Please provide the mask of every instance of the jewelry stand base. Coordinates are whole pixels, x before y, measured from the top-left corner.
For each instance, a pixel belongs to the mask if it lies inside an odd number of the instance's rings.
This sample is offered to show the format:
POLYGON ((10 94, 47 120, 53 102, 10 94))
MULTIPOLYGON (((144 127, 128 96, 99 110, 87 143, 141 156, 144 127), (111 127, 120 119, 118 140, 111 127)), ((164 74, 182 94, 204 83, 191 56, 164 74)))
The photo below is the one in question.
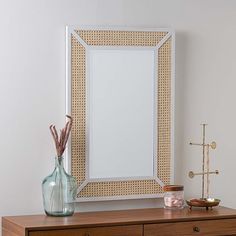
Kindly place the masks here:
POLYGON ((194 199, 186 200, 187 203, 191 211, 192 209, 192 207, 205 207, 207 211, 208 210, 213 208, 212 207, 218 206, 220 202, 220 200, 218 199, 211 199, 202 198, 198 199, 194 199))

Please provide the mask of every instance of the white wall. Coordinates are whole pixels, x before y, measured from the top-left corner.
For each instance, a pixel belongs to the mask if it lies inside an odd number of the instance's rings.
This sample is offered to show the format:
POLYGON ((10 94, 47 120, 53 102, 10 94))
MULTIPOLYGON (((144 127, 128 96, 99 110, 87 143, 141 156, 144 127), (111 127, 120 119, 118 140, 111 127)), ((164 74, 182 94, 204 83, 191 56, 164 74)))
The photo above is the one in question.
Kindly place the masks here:
MULTIPOLYGON (((234 187, 236 159, 235 135, 236 131, 236 92, 236 62, 235 58, 236 48, 235 40, 236 36, 236 1, 232 0, 92 0, 20 0, 0 0, 0 98, 1 116, 0 129, 1 133, 0 144, 1 149, 0 180, 0 215, 9 215, 39 213, 43 212, 41 193, 41 180, 52 170, 54 163, 54 149, 48 128, 49 124, 54 123, 60 128, 64 123, 65 105, 65 25, 70 24, 138 26, 161 27, 173 27, 176 31, 176 154, 176 182, 185 184, 186 197, 194 196, 200 193, 200 177, 189 181, 187 174, 189 170, 198 170, 201 166, 200 150, 188 145, 190 139, 198 141, 201 134, 199 124, 204 121, 210 124, 206 132, 210 140, 215 139, 219 145, 212 157, 212 169, 218 168, 222 174, 213 178, 212 192, 218 197, 222 199, 222 204, 231 207, 236 207, 236 191, 234 187)), ((80 211, 140 207, 151 207, 160 205, 158 201, 152 200, 136 200, 114 202, 81 204, 77 207, 80 211)))

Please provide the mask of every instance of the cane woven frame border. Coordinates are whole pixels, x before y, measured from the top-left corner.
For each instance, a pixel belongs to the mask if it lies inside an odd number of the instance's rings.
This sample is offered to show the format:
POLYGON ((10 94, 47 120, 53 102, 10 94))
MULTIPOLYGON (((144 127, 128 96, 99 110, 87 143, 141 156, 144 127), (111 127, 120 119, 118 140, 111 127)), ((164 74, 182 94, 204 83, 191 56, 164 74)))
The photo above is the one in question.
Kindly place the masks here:
POLYGON ((68 36, 70 45, 71 93, 71 113, 74 120, 71 138, 71 174, 76 177, 80 191, 78 191, 77 198, 78 201, 90 200, 109 199, 139 198, 151 196, 160 197, 162 193, 162 186, 171 182, 171 178, 172 134, 172 86, 172 67, 173 35, 167 31, 142 31, 110 30, 88 30, 74 29, 68 36), (101 182, 88 182, 86 179, 86 50, 87 46, 148 46, 157 47, 158 52, 157 78, 158 82, 157 89, 157 137, 157 178, 161 181, 151 180, 136 180, 101 182))

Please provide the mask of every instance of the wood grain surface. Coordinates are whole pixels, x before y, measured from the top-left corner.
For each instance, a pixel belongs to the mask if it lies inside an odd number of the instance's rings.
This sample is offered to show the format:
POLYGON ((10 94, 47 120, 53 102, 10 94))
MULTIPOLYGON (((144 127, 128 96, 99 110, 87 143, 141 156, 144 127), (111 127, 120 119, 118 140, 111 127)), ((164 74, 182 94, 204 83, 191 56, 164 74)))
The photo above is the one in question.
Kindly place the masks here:
MULTIPOLYGON (((71 229, 72 230, 69 235, 81 235, 86 236, 86 230, 90 227, 90 234, 97 236, 105 235, 119 236, 114 233, 114 229, 120 230, 122 231, 124 226, 131 226, 131 228, 127 228, 127 232, 131 229, 133 230, 133 236, 139 235, 140 227, 144 230, 144 236, 156 236, 155 232, 160 232, 161 229, 163 233, 162 235, 173 235, 169 233, 174 229, 175 235, 182 235, 177 233, 186 229, 186 235, 192 235, 187 233, 191 231, 192 234, 194 225, 202 230, 199 232, 194 231, 194 235, 215 235, 213 234, 208 234, 208 231, 214 233, 213 229, 218 232, 221 229, 226 232, 234 230, 236 223, 236 210, 223 207, 217 207, 212 210, 207 211, 204 209, 196 208, 191 211, 187 208, 180 210, 167 210, 160 208, 145 209, 131 210, 115 211, 97 212, 77 213, 70 217, 51 217, 44 215, 12 216, 3 217, 2 220, 3 236, 13 236, 18 235, 20 236, 29 235, 33 236, 56 235, 52 233, 45 234, 46 231, 64 230, 57 234, 58 235, 65 236, 67 230, 71 229), (113 226, 123 226, 120 228, 116 228, 113 226), (102 233, 104 229, 108 234, 102 233), (111 230, 112 234, 107 231, 105 230, 111 230), (200 233, 205 232, 205 234, 200 233)), ((127 236, 123 232, 121 236, 127 236)))

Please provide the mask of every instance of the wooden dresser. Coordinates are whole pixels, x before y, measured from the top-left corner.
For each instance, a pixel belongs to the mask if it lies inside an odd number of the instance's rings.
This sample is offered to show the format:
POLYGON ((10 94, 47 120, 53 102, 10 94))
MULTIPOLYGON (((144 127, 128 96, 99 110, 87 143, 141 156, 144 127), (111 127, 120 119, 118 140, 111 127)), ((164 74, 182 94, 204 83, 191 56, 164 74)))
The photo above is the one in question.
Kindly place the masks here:
POLYGON ((236 210, 222 207, 220 207, 207 211, 204 209, 195 209, 191 211, 187 208, 183 210, 174 211, 161 209, 143 209, 135 210, 113 211, 101 212, 77 213, 70 217, 48 217, 44 215, 20 216, 10 216, 2 218, 2 230, 3 236, 88 236, 155 236, 200 235, 204 236, 211 235, 236 235, 236 210))

